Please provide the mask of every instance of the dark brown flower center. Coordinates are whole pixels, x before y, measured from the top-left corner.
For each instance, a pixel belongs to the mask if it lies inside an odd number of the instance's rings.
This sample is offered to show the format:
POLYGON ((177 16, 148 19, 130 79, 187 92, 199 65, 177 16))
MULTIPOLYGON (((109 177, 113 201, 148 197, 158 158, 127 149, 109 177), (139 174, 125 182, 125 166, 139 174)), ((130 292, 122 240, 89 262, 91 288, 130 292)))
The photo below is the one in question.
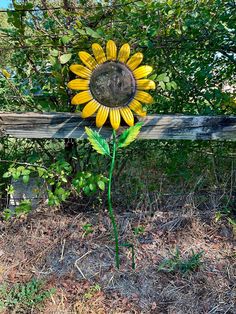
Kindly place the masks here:
POLYGON ((90 79, 90 90, 95 100, 96 100, 101 104, 105 106, 112 107, 123 107, 127 105, 133 98, 135 94, 136 90, 136 85, 135 80, 131 71, 123 64, 119 62, 109 61, 98 66, 93 72, 90 79))

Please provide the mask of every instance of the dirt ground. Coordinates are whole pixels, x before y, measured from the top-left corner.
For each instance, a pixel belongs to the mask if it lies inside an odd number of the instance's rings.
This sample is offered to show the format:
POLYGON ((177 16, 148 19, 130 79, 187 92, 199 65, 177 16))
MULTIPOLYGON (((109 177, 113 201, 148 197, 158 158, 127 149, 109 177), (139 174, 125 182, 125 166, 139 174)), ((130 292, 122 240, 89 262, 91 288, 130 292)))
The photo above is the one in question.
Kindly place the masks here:
POLYGON ((196 211, 190 208, 185 208, 175 211, 149 213, 136 211, 117 214, 121 242, 131 242, 135 245, 136 269, 132 271, 131 262, 131 251, 127 248, 121 248, 121 267, 118 271, 114 266, 114 256, 113 239, 111 235, 111 225, 106 211, 72 214, 64 213, 60 211, 50 211, 46 208, 41 208, 24 218, 8 223, 0 222, 0 281, 12 284, 19 282, 25 282, 33 278, 39 278, 45 280, 47 288, 56 287, 56 292, 45 304, 41 310, 31 313, 58 314, 94 313, 99 314, 138 313, 175 314, 226 313, 231 314, 236 313, 236 261, 235 238, 232 228, 224 221, 216 222, 212 212, 196 211), (163 260, 171 256, 178 247, 182 257, 188 256, 192 249, 196 252, 203 251, 202 263, 197 270, 184 274, 177 272, 167 272, 158 268, 163 260), (83 226, 91 223, 92 232, 86 236, 83 226), (132 232, 136 226, 142 226, 144 230, 136 235, 132 232))

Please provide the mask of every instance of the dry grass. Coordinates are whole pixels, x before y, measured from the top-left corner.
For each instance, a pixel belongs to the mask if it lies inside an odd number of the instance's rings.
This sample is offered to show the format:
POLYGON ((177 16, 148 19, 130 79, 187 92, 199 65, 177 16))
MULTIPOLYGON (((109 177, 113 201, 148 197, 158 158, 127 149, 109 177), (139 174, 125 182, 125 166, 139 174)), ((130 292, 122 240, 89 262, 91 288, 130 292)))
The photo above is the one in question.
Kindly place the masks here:
POLYGON ((235 238, 231 229, 227 224, 214 222, 210 215, 202 214, 191 208, 183 208, 178 211, 157 211, 154 215, 147 212, 132 212, 122 213, 118 215, 120 233, 122 242, 128 241, 134 243, 136 250, 136 271, 131 270, 131 257, 129 249, 121 248, 121 255, 122 265, 119 271, 114 268, 114 255, 112 239, 110 233, 111 227, 109 219, 104 212, 87 214, 81 213, 76 216, 72 216, 59 212, 47 212, 47 209, 41 209, 31 214, 28 218, 8 223, 0 223, 1 232, 0 243, 0 281, 11 284, 28 281, 32 277, 44 279, 47 287, 56 287, 57 291, 39 312, 44 313, 82 314, 91 313, 97 314, 114 313, 168 313, 173 314, 226 313, 231 314, 236 313, 236 263, 235 238), (178 273, 168 273, 157 270, 160 262, 174 251, 178 247, 183 256, 187 256, 192 248, 196 251, 204 250, 203 263, 199 269, 186 275, 178 273), (92 223, 94 232, 86 237, 82 226, 87 223, 92 223), (144 234, 134 235, 133 228, 139 225, 145 226, 144 234))

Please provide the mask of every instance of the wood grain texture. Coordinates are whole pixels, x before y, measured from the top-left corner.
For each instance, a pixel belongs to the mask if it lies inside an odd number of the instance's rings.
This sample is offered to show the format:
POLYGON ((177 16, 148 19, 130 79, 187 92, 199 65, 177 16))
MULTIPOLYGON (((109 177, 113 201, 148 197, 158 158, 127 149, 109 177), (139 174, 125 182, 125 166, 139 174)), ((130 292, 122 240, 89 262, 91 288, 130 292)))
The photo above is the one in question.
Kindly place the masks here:
MULTIPOLYGON (((195 116, 173 115, 150 115, 140 120, 144 122, 142 129, 139 136, 140 139, 154 139, 177 140, 185 139, 190 140, 219 140, 236 141, 236 116, 195 116)), ((84 130, 84 126, 89 126, 95 129, 95 118, 85 119, 81 119, 80 114, 60 113, 0 113, 0 137, 7 136, 18 138, 82 138, 86 137, 84 130)), ((108 124, 100 130, 103 135, 110 137, 112 132, 108 124)), ((119 133, 123 132, 124 127, 120 127, 119 133)))

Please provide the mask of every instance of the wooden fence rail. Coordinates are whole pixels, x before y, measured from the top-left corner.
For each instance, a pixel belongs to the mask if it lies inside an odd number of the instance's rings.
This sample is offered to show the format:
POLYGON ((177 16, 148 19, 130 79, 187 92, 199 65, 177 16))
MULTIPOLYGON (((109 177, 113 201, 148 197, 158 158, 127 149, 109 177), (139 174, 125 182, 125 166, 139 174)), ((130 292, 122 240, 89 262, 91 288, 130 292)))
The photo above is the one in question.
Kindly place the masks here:
MULTIPOLYGON (((192 140, 219 140, 236 141, 236 116, 196 116, 174 115, 150 115, 140 120, 144 122, 142 129, 139 136, 140 139, 163 139, 168 140, 172 139, 177 140, 183 139, 192 140)), ((27 113, 0 113, 0 137, 7 136, 18 138, 83 138, 87 135, 84 132, 84 127, 89 126, 95 129, 94 118, 88 119, 82 119, 79 114, 63 113, 35 113, 31 112, 27 113)), ((111 128, 104 126, 101 131, 102 134, 108 137, 111 135, 111 128)), ((120 127, 119 132, 122 131, 124 127, 120 127)))

